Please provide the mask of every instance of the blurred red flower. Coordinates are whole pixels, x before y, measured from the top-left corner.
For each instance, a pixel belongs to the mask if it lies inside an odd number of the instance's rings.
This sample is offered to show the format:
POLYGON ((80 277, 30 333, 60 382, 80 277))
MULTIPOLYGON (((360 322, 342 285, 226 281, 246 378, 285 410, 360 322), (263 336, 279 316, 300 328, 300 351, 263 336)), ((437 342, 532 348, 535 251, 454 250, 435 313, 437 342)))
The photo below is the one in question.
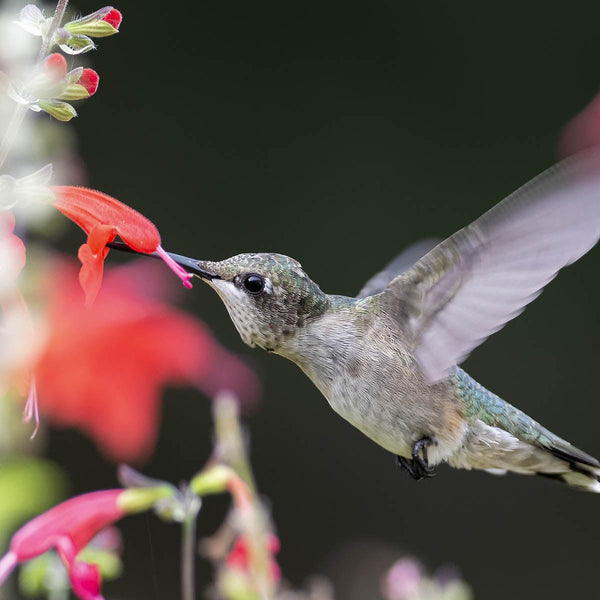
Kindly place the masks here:
POLYGON ((80 247, 78 256, 82 264, 79 276, 81 285, 86 294, 86 304, 91 306, 97 295, 102 281, 104 261, 109 251, 105 244, 113 241, 117 235, 130 247, 137 252, 150 254, 156 252, 182 280, 186 287, 191 288, 190 280, 192 276, 170 260, 160 245, 160 235, 154 224, 140 213, 112 197, 96 190, 73 186, 52 186, 56 198, 52 205, 83 229, 88 235, 87 243, 80 247))
POLYGON ((160 290, 161 274, 151 263, 134 269, 128 267, 110 270, 94 305, 85 310, 72 265, 63 265, 48 276, 49 320, 50 329, 46 345, 34 369, 41 412, 58 424, 77 427, 92 437, 105 454, 118 461, 138 461, 150 454, 156 439, 160 414, 160 389, 168 382, 191 385, 212 396, 221 390, 230 390, 244 402, 252 402, 258 391, 258 380, 247 366, 220 346, 206 328, 196 319, 172 308, 141 290, 160 290))
POLYGON ((9 551, 0 561, 0 586, 16 565, 36 557, 54 548, 67 568, 74 593, 82 600, 101 600, 101 576, 97 565, 78 561, 77 556, 100 530, 125 516, 126 512, 119 504, 119 499, 125 490, 121 489, 114 489, 88 493, 70 499, 54 507, 30 521, 15 533, 11 540, 9 551))
POLYGON ((600 144, 600 94, 597 94, 586 107, 567 123, 562 132, 559 139, 558 149, 560 157, 565 157, 585 149, 600 144))
POLYGON ((26 250, 22 241, 18 236, 14 234, 15 220, 13 213, 9 211, 5 211, 0 214, 0 239, 4 239, 7 243, 7 248, 11 255, 4 265, 8 264, 12 267, 12 271, 15 277, 23 268, 26 261, 26 250))
MULTIPOLYGON (((239 535, 236 539, 231 550, 227 556, 225 562, 228 568, 248 572, 250 567, 249 551, 247 538, 243 535, 239 535)), ((273 581, 278 582, 281 578, 281 571, 279 566, 274 557, 280 550, 280 543, 278 538, 273 534, 269 534, 267 540, 267 549, 270 555, 271 576, 273 581)))

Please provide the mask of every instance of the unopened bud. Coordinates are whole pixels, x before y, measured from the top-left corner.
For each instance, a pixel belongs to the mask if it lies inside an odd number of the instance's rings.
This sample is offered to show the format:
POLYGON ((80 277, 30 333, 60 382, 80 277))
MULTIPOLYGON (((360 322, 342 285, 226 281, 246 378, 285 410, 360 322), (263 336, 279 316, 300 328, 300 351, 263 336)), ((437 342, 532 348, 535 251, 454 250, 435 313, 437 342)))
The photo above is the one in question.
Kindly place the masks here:
POLYGON ((72 34, 83 35, 93 37, 106 37, 118 33, 118 28, 122 20, 121 12, 109 6, 101 9, 91 14, 65 24, 64 28, 72 34))
POLYGON ((89 97, 97 91, 99 82, 99 76, 95 70, 87 68, 78 68, 67 75, 69 82, 64 91, 58 98, 62 100, 70 101, 84 99, 89 97))

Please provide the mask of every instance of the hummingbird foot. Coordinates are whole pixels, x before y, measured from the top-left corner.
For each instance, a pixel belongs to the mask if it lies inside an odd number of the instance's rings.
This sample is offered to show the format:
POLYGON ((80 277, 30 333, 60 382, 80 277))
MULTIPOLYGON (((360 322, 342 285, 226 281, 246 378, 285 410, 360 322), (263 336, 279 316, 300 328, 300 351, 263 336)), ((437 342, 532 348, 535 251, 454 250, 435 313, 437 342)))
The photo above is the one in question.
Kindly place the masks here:
POLYGON ((396 457, 397 464, 408 472, 410 476, 417 480, 431 477, 435 475, 433 468, 429 466, 428 461, 427 448, 433 443, 430 437, 424 437, 415 443, 412 450, 412 459, 408 459, 400 456, 396 457))

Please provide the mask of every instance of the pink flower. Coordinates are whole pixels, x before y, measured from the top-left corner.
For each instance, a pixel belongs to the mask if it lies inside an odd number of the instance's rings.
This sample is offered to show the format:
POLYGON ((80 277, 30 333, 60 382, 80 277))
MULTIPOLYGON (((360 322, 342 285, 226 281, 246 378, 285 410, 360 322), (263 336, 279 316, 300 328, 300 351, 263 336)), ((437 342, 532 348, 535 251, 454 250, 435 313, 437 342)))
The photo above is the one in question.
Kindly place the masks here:
POLYGON ((600 94, 597 94, 587 106, 567 123, 560 136, 558 146, 558 152, 561 157, 565 157, 585 149, 600 144, 600 94))
POLYGON ((51 549, 55 549, 68 571, 73 592, 82 600, 103 600, 100 592, 101 578, 97 565, 78 561, 77 556, 99 531, 123 517, 127 513, 118 502, 125 489, 114 489, 88 493, 70 499, 54 507, 30 521, 15 533, 10 544, 9 551, 0 561, 0 586, 16 565, 36 557, 51 549))

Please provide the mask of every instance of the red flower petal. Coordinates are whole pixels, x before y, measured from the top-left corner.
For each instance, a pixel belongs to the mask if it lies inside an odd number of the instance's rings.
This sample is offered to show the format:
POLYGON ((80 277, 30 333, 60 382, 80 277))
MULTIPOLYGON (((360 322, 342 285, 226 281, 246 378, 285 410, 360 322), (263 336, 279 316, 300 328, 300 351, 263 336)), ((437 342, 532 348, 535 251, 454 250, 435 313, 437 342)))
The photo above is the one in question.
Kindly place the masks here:
POLYGON ((101 192, 87 188, 72 186, 52 186, 55 196, 54 207, 77 224, 89 234, 95 225, 100 224, 112 226, 125 243, 138 252, 151 253, 155 251, 160 243, 160 235, 155 225, 140 213, 112 197, 101 192))
POLYGON ((65 77, 67 73, 67 64, 65 59, 63 55, 59 53, 54 53, 49 55, 46 59, 45 64, 45 70, 54 81, 59 81, 65 77))
POLYGON ((91 96, 97 91, 99 83, 99 77, 98 73, 94 70, 90 68, 84 68, 81 76, 77 83, 83 86, 89 94, 91 96))
POLYGON ((104 260, 109 250, 105 248, 96 254, 93 253, 89 244, 83 244, 78 251, 78 257, 82 265, 79 274, 79 282, 86 295, 85 305, 89 308, 95 300, 102 284, 104 260))
POLYGON ((95 564, 90 564, 79 561, 74 563, 69 571, 69 576, 73 592, 82 600, 104 600, 100 593, 101 585, 101 577, 99 567, 95 564))
POLYGON ((116 29, 118 29, 122 21, 122 13, 118 10, 113 8, 103 19, 103 20, 111 25, 116 29))

